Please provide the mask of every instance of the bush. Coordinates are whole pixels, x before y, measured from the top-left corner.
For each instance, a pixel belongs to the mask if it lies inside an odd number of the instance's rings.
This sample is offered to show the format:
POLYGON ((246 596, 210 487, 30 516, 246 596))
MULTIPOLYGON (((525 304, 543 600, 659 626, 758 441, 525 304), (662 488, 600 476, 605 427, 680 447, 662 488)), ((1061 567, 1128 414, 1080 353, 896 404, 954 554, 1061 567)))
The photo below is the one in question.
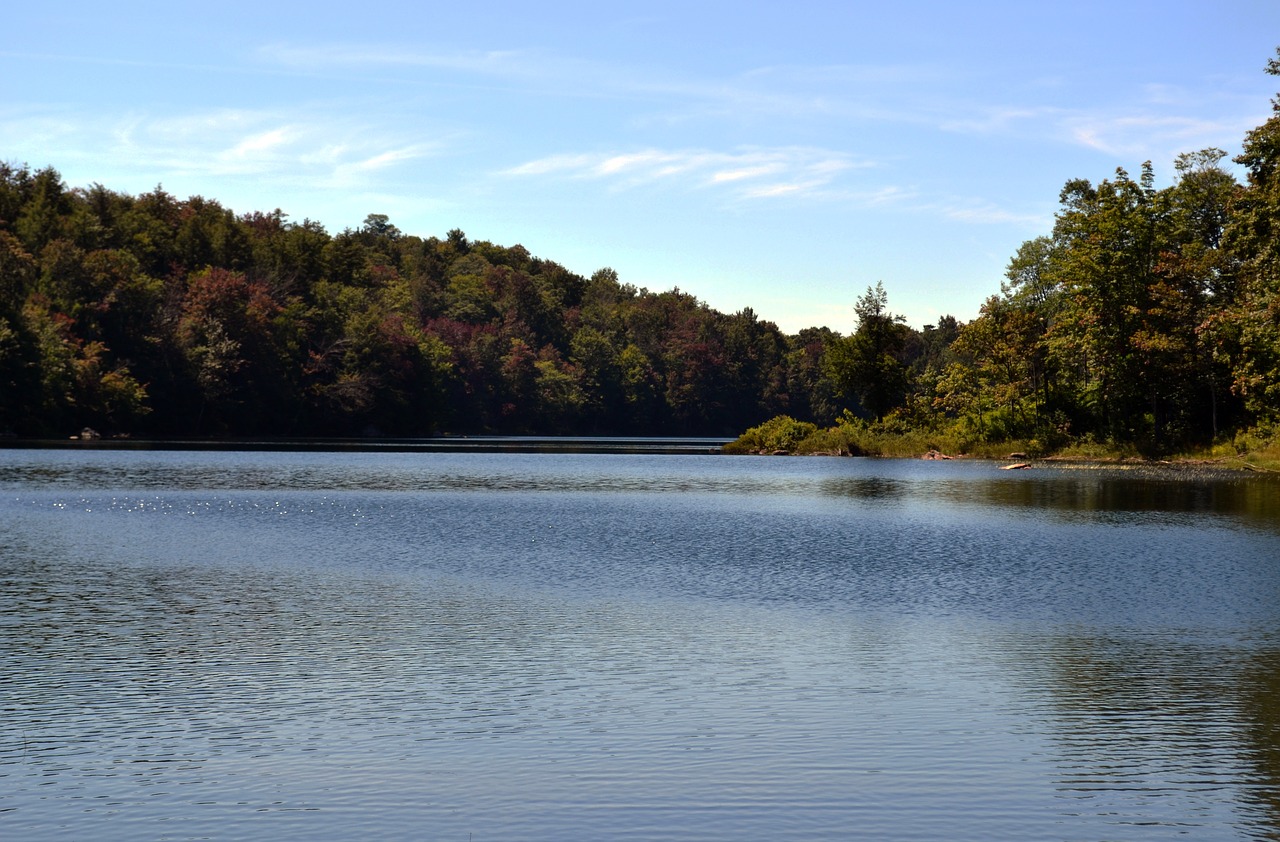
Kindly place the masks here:
POLYGON ((796 451, 798 444, 819 430, 815 424, 798 421, 790 416, 782 415, 773 418, 758 426, 750 428, 737 439, 724 447, 723 452, 730 454, 769 453, 780 452, 791 453, 796 451))
POLYGON ((798 443, 794 452, 803 455, 839 455, 844 456, 861 455, 865 452, 851 428, 842 425, 835 427, 817 430, 798 443))

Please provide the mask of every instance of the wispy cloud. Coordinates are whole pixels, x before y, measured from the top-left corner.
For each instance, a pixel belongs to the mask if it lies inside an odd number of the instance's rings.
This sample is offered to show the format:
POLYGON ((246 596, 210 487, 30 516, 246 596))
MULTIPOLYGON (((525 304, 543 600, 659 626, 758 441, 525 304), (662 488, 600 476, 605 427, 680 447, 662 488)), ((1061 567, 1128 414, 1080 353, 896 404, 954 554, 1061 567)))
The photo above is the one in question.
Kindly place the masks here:
POLYGON ((286 149, 297 140, 297 132, 289 126, 281 126, 246 136, 223 154, 223 158, 230 160, 249 160, 262 158, 278 150, 286 149))
POLYGON ((819 86, 869 86, 878 87, 903 84, 922 85, 935 84, 955 76, 955 69, 929 63, 887 63, 883 64, 832 64, 810 65, 793 64, 758 67, 744 74, 744 78, 755 80, 779 80, 789 83, 803 83, 806 87, 819 86))
POLYGON ((433 148, 427 145, 418 144, 387 150, 355 160, 350 160, 340 157, 334 165, 332 171, 332 183, 336 186, 356 185, 378 172, 394 169, 398 165, 435 154, 433 148))
POLYGON ((554 155, 530 161, 499 173, 508 177, 541 177, 554 176, 579 180, 590 179, 606 182, 616 189, 626 189, 655 184, 676 189, 724 189, 741 198, 758 199, 817 194, 850 169, 873 167, 873 163, 836 151, 799 147, 782 147, 721 152, 699 149, 664 150, 652 148, 626 152, 554 155))
POLYGON ((255 53, 260 65, 273 72, 324 77, 363 76, 413 85, 474 87, 484 89, 504 88, 532 92, 538 95, 595 97, 628 93, 633 89, 623 68, 535 49, 487 50, 431 50, 363 44, 300 45, 273 44, 260 47, 255 53))
POLYGON ((386 126, 346 124, 337 135, 325 112, 224 109, 213 109, 162 117, 140 112, 122 115, 85 115, 31 113, 0 120, 0 143, 10 149, 29 148, 37 138, 41 154, 59 162, 84 156, 86 148, 109 158, 116 169, 146 170, 159 180, 175 176, 252 177, 274 182, 305 180, 314 186, 357 187, 396 167, 440 152, 436 144, 407 142, 405 135, 386 126))
POLYGON ((985 225, 996 224, 1012 224, 1032 230, 1046 230, 1051 227, 1053 219, 1052 213, 1017 212, 999 206, 985 199, 968 199, 939 203, 932 206, 945 217, 962 222, 985 225))
POLYGON ((777 163, 769 163, 758 165, 741 167, 736 169, 724 169, 712 174, 711 179, 712 183, 727 183, 773 176, 784 170, 784 165, 777 163))
POLYGON ((811 180, 806 181, 784 182, 777 182, 747 189, 743 191, 742 195, 748 198, 757 199, 767 199, 793 196, 804 193, 811 193, 824 185, 821 181, 811 180))
POLYGON ((1056 118, 1062 113, 1060 108, 1051 107, 991 106, 976 106, 962 114, 941 117, 937 126, 944 131, 977 135, 1006 135, 1056 118))
POLYGON ((418 49, 371 44, 304 45, 277 43, 260 47, 255 55, 264 66, 295 73, 331 74, 337 71, 385 75, 393 72, 404 82, 430 84, 499 84, 557 97, 604 98, 650 103, 656 110, 632 116, 636 122, 679 123, 700 119, 728 119, 744 121, 784 117, 791 119, 826 118, 904 121, 923 118, 902 100, 909 86, 943 84, 950 75, 933 65, 785 65, 741 68, 721 74, 685 74, 664 66, 595 60, 537 49, 491 50, 448 50, 418 49))
POLYGON ((525 74, 535 63, 535 54, 530 51, 512 50, 477 50, 446 52, 411 50, 374 45, 316 45, 302 46, 278 43, 260 47, 257 52, 259 59, 267 63, 297 70, 320 70, 357 67, 372 68, 400 67, 407 68, 430 68, 496 75, 525 74))
POLYGON ((896 185, 886 185, 869 189, 842 191, 831 194, 832 198, 861 209, 878 209, 897 208, 910 209, 918 203, 920 193, 918 189, 896 185))
MULTIPOLYGON (((1029 79, 1009 89, 955 67, 932 61, 853 64, 784 64, 739 68, 710 74, 679 73, 668 67, 599 60, 529 48, 496 50, 430 49, 367 43, 294 44, 285 42, 261 46, 256 53, 260 64, 286 72, 394 74, 406 83, 461 85, 498 85, 546 97, 627 100, 637 105, 625 119, 632 129, 712 124, 760 127, 811 126, 822 133, 871 125, 893 126, 895 131, 936 132, 1043 142, 1062 142, 1125 158, 1144 152, 1163 155, 1238 134, 1256 123, 1256 114, 1212 121, 1186 115, 1204 110, 1188 105, 1207 98, 1230 98, 1230 93, 1151 84, 1114 92, 1120 104, 1094 109, 1073 104, 1071 87, 1062 77, 1029 79)), ((687 167, 677 165, 672 174, 687 172, 687 167)))
MULTIPOLYGON (((286 72, 395 74, 409 83, 500 85, 542 97, 628 100, 637 104, 625 119, 632 129, 675 132, 682 126, 731 125, 750 131, 778 126, 809 127, 820 134, 879 125, 913 133, 935 132, 1085 147, 1123 160, 1139 157, 1163 159, 1192 148, 1223 143, 1222 137, 1237 137, 1257 122, 1258 114, 1245 113, 1229 92, 1149 84, 1115 92, 1111 105, 1081 108, 1065 79, 1031 79, 1014 86, 997 87, 956 67, 928 61, 855 64, 785 64, 739 68, 712 74, 678 73, 669 68, 596 60, 533 49, 489 50, 445 50, 371 44, 275 44, 258 49, 260 63, 286 72), (1205 99, 1224 101, 1226 118, 1210 120, 1201 116, 1205 99)), ((751 184, 741 195, 767 197, 809 192, 813 179, 786 179, 766 187, 755 183, 771 173, 756 173, 757 163, 725 171, 716 184, 751 184)), ((531 175, 538 166, 587 174, 608 165, 596 159, 574 167, 570 156, 532 162, 512 172, 531 175)), ((612 162, 638 182, 654 178, 659 171, 646 160, 612 162)), ((668 176, 702 171, 706 165, 682 159, 665 162, 668 176)))
POLYGON ((1173 151, 1184 151, 1221 142, 1221 138, 1239 136, 1252 124, 1247 121, 1202 119, 1178 115, 1149 114, 1117 116, 1099 115, 1085 115, 1066 120, 1064 128, 1075 143, 1118 157, 1151 156, 1154 152, 1165 158, 1173 151))

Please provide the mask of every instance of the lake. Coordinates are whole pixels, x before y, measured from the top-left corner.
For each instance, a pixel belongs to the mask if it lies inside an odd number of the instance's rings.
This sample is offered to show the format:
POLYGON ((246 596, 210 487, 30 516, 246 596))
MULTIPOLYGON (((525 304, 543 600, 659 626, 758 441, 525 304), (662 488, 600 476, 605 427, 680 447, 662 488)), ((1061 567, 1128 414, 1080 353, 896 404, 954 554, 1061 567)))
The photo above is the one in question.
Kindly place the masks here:
POLYGON ((991 463, 633 453, 198 451, 0 449, 0 839, 807 840, 1208 840, 1280 838, 1280 485, 1266 477, 1119 468, 1045 467, 1007 473, 991 463))

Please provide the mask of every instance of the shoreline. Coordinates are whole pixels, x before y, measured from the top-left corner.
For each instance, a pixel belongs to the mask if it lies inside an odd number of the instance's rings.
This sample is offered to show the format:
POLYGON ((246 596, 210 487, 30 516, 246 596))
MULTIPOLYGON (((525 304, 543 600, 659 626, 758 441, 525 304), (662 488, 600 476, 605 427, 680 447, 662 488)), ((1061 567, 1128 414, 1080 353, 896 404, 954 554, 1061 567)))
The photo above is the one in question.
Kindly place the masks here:
POLYGON ((923 454, 873 453, 854 453, 831 451, 800 452, 780 450, 743 451, 730 455, 858 458, 891 459, 922 461, 949 461, 1007 463, 1003 468, 1009 470, 1033 469, 1038 466, 1072 467, 1157 468, 1180 470, 1204 469, 1237 474, 1280 475, 1280 465, 1273 467, 1251 463, 1244 455, 1232 457, 1193 457, 1149 458, 1138 456, 1097 456, 1056 454, 1032 457, 1018 451, 1005 456, 961 453, 948 454, 932 450, 923 454))
POLYGON ((935 448, 921 452, 903 447, 854 453, 846 449, 808 450, 780 448, 732 448, 736 440, 723 437, 571 436, 456 436, 409 438, 283 438, 261 437, 229 439, 188 437, 169 439, 97 438, 71 437, 67 439, 0 437, 0 450, 30 450, 171 451, 350 452, 443 452, 580 453, 584 454, 639 453, 676 455, 799 456, 1006 463, 1000 467, 1007 470, 1033 469, 1039 466, 1117 467, 1215 470, 1231 474, 1280 475, 1280 461, 1261 457, 1262 463, 1249 461, 1249 453, 1226 456, 1193 455, 1153 458, 1130 454, 1074 454, 1067 452, 1033 456, 1024 451, 992 447, 988 453, 946 453, 935 448))

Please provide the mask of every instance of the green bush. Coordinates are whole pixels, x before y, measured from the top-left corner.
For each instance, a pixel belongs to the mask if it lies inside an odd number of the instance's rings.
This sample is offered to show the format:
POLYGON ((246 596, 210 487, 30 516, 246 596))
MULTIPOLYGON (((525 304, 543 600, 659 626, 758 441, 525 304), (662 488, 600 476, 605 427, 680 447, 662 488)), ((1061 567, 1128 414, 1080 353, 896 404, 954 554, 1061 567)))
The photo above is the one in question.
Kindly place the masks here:
POLYGON ((758 426, 750 428, 737 439, 724 447, 723 452, 731 454, 795 452, 798 444, 818 430, 815 424, 798 421, 790 416, 783 415, 775 417, 758 426))
POLYGON ((865 451, 851 430, 843 426, 816 430, 796 445, 795 453, 805 455, 863 455, 865 451))

